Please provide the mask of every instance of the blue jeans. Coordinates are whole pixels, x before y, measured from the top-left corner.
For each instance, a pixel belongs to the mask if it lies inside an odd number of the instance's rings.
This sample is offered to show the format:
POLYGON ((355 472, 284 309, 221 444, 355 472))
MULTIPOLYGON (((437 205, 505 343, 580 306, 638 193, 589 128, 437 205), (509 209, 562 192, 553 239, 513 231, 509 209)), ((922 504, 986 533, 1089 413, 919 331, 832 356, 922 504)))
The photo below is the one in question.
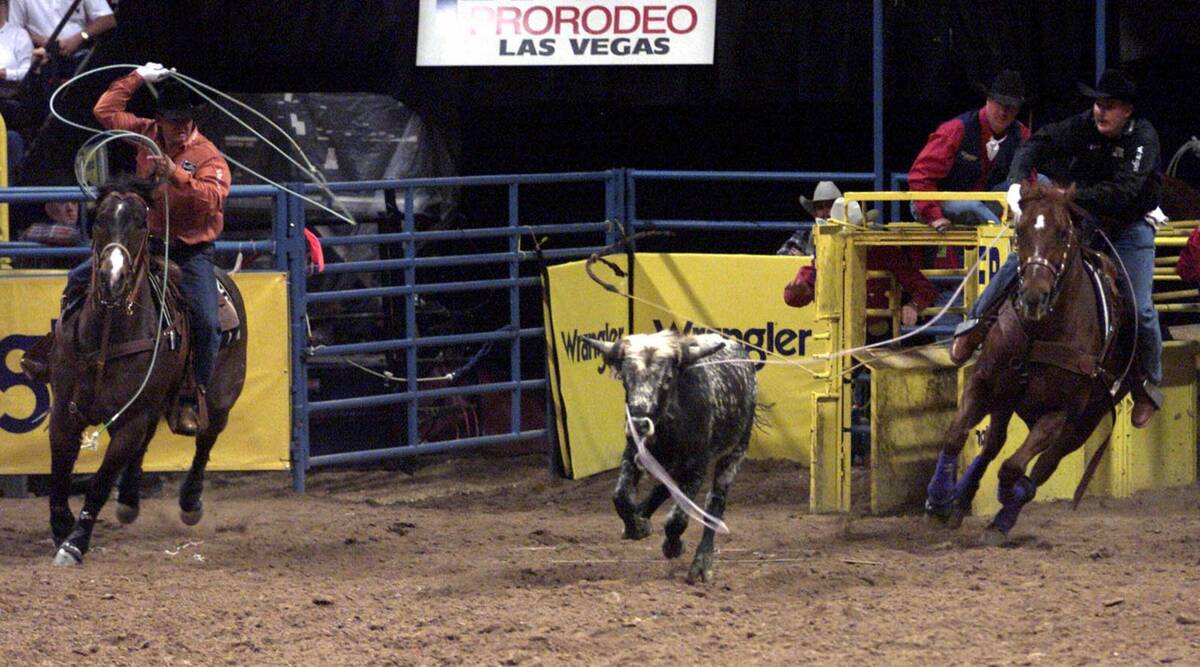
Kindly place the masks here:
MULTIPOLYGON (((214 247, 212 243, 202 243, 190 246, 174 242, 171 247, 170 259, 180 267, 182 274, 180 292, 190 312, 191 336, 194 375, 197 384, 207 386, 211 382, 215 359, 220 344, 217 305, 218 297, 213 266, 214 247)), ((66 294, 85 293, 91 278, 92 262, 90 257, 69 272, 66 294)), ((162 243, 152 239, 150 251, 156 254, 162 254, 162 243)))
MULTIPOLYGON (((1161 384, 1162 378, 1161 356, 1162 341, 1157 312, 1152 302, 1155 250, 1154 239, 1156 230, 1149 224, 1139 219, 1110 234, 1110 240, 1129 277, 1129 281, 1119 280, 1126 302, 1133 298, 1137 304, 1137 350, 1140 367, 1145 378, 1155 385, 1161 384)), ((1015 251, 1008 258, 970 309, 967 320, 961 325, 958 333, 965 333, 976 325, 981 314, 989 311, 1017 277, 1019 260, 1015 251)), ((1100 249, 1111 255, 1111 250, 1105 245, 1100 249)), ((1118 276, 1124 275, 1118 265, 1118 276)))

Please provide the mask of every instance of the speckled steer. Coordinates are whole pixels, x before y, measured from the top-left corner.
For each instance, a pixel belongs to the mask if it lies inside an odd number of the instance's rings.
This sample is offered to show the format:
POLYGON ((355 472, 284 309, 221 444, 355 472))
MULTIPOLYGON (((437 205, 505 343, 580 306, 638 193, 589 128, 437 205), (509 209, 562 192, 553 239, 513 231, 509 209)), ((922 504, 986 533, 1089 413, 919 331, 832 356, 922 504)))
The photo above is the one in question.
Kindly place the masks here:
MULTIPOLYGON (((587 339, 587 343, 602 353, 606 364, 615 371, 624 385, 630 420, 652 455, 663 464, 685 494, 693 497, 699 490, 708 467, 715 462, 712 485, 706 501, 706 512, 717 518, 723 517, 727 494, 744 457, 755 421, 757 387, 754 369, 742 345, 715 334, 692 336, 666 330, 653 334, 635 334, 610 342, 587 339)), ((614 496, 615 509, 624 522, 626 539, 642 539, 650 534, 649 516, 670 496, 663 484, 657 484, 639 504, 635 490, 644 470, 635 462, 636 444, 629 432, 614 496)), ((688 573, 688 582, 707 581, 712 578, 714 529, 706 527, 688 573)), ((662 549, 666 558, 676 558, 684 551, 681 537, 688 523, 688 516, 676 505, 667 518, 662 549)))

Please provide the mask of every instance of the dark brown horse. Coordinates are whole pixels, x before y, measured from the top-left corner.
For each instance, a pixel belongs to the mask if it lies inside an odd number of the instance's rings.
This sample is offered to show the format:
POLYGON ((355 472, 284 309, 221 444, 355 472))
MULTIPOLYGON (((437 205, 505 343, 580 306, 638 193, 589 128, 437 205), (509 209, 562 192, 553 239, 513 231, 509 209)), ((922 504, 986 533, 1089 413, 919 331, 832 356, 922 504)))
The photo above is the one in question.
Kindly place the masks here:
POLYGON ((1002 449, 1011 416, 1015 413, 1030 427, 1027 439, 1000 467, 998 496, 1002 506, 984 536, 991 543, 1003 542, 1023 507, 1054 471, 1062 458, 1081 447, 1101 420, 1129 390, 1128 370, 1134 335, 1134 320, 1131 310, 1120 303, 1113 262, 1082 247, 1080 226, 1072 220, 1074 187, 1064 191, 1049 187, 1022 187, 1021 216, 1016 228, 1019 280, 1014 295, 1003 306, 986 339, 972 376, 967 382, 956 417, 949 428, 928 491, 927 512, 957 527, 969 509, 986 468, 1002 449), (955 479, 957 461, 969 430, 990 414, 991 419, 980 454, 968 467, 961 479, 955 479), (1026 466, 1036 455, 1037 461, 1028 477, 1026 466))
MULTIPOLYGON (((61 565, 78 564, 88 549, 96 520, 120 473, 117 516, 125 524, 137 519, 139 503, 138 490, 143 458, 160 420, 184 382, 189 363, 187 322, 172 304, 163 305, 161 294, 171 294, 151 280, 151 273, 162 273, 161 262, 151 262, 151 242, 146 222, 153 183, 130 178, 104 188, 94 215, 91 281, 85 301, 78 311, 65 315, 57 328, 50 357, 50 383, 54 398, 50 418, 51 458, 50 525, 58 547, 54 562, 61 565), (93 476, 77 521, 68 504, 72 473, 86 427, 105 422, 111 439, 98 472, 93 476)), ((213 444, 227 422, 228 414, 243 387, 246 359, 245 311, 239 291, 223 272, 217 270, 244 327, 219 351, 208 395, 208 427, 197 434, 194 461, 180 492, 181 518, 190 526, 201 520, 203 475, 213 444)))

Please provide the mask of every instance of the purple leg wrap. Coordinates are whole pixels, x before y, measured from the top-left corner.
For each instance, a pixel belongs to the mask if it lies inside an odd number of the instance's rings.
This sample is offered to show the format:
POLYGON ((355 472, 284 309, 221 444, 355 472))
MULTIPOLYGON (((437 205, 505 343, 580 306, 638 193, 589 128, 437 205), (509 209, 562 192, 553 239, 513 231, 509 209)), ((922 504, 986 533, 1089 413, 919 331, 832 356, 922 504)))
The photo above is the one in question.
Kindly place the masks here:
POLYGON ((954 498, 955 488, 955 481, 957 474, 957 456, 949 456, 942 452, 938 458, 933 476, 927 488, 928 498, 928 505, 937 508, 948 507, 954 498))
POLYGON ((1001 486, 998 490, 998 498, 1001 503, 1002 507, 993 520, 992 525, 1006 535, 1015 524, 1023 505, 1032 500, 1036 493, 1036 486, 1029 477, 1023 476, 1010 487, 1001 486))
POLYGON ((982 456, 977 456, 969 465, 955 486, 954 493, 954 499, 959 500, 964 499, 971 500, 978 488, 981 479, 986 469, 986 462, 982 461, 982 456))

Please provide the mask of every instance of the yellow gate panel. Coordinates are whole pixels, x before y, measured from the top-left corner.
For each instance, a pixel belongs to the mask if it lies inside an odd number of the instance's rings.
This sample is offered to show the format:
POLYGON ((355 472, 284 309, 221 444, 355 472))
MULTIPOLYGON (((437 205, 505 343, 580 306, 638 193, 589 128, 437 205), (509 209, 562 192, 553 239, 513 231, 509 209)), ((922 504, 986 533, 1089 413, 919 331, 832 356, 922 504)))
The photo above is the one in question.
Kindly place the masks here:
POLYGON ((957 410, 957 370, 950 361, 945 348, 926 348, 899 352, 870 350, 857 355, 871 371, 870 452, 870 487, 871 513, 876 514, 896 511, 921 505, 945 434, 957 410))

